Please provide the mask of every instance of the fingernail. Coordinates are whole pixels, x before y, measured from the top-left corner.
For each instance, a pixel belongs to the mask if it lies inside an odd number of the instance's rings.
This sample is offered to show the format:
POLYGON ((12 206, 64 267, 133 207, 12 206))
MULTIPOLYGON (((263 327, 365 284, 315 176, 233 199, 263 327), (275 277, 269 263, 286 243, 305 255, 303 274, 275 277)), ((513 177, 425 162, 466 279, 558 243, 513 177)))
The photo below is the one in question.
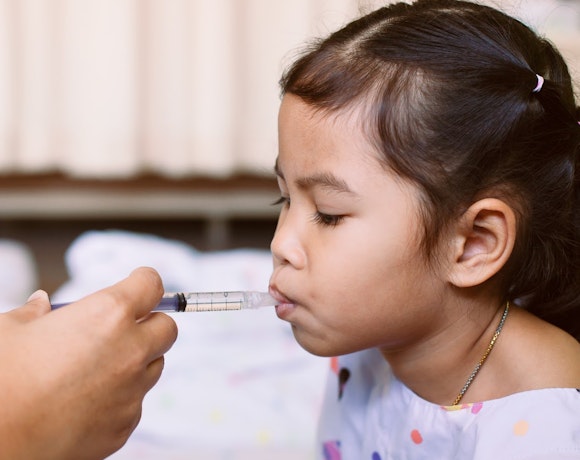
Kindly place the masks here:
POLYGON ((31 294, 27 300, 27 302, 44 299, 42 300, 48 300, 48 294, 43 290, 37 290, 31 294))

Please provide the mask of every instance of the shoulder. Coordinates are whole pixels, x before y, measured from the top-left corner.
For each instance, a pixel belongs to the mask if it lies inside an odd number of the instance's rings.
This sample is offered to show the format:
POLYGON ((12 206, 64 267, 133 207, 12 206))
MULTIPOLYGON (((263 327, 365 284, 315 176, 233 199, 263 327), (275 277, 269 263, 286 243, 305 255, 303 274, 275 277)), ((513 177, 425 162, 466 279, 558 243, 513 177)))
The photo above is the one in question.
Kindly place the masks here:
POLYGON ((580 342, 564 331, 522 310, 515 310, 510 335, 505 347, 506 363, 511 363, 512 371, 522 373, 515 376, 522 386, 521 391, 546 388, 580 388, 580 342))
POLYGON ((545 389, 526 391, 495 400, 482 403, 482 407, 477 425, 477 450, 483 454, 476 458, 500 458, 543 459, 580 458, 580 448, 576 434, 580 431, 580 391, 570 388, 547 388, 545 389))

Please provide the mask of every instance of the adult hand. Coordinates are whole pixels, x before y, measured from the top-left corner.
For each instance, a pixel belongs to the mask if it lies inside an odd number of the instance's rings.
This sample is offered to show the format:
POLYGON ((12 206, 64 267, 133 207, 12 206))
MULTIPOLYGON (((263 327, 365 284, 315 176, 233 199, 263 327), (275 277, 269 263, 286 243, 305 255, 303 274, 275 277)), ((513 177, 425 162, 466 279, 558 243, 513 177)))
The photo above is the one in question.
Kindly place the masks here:
POLYGON ((164 363, 164 353, 170 349, 177 336, 177 327, 172 318, 162 313, 150 313, 163 294, 162 281, 153 269, 139 268, 123 281, 52 312, 48 297, 43 291, 36 291, 24 306, 0 315, 0 446, 0 459, 27 459, 60 460, 101 459, 118 450, 126 441, 140 420, 143 397, 160 378, 164 363))

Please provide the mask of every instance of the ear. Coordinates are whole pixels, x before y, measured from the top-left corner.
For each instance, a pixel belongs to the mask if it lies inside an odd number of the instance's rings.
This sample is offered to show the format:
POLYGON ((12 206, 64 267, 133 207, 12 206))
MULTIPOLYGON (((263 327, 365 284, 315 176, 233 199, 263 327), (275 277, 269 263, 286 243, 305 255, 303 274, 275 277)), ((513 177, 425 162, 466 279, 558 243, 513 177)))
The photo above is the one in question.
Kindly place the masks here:
POLYGON ((516 218, 512 208, 503 201, 495 198, 488 198, 477 201, 469 207, 459 220, 452 236, 452 242, 449 277, 449 281, 457 287, 472 287, 483 283, 496 274, 507 262, 513 250, 516 237, 516 218))

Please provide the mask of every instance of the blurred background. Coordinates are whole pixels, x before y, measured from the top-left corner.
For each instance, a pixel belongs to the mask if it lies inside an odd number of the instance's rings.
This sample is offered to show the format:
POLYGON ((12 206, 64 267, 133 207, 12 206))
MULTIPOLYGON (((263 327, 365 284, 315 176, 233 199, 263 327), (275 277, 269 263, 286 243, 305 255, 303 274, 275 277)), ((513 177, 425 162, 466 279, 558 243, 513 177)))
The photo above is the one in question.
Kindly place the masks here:
MULTIPOLYGON (((272 265, 268 248, 279 209, 270 205, 278 195, 272 169, 277 150, 276 131, 279 92, 277 82, 284 68, 311 38, 323 36, 349 20, 386 2, 375 0, 0 0, 0 309, 21 304, 35 288, 47 289, 55 301, 70 301, 123 277, 136 265, 152 265, 161 272, 167 290, 210 290, 265 289, 272 265)), ((146 399, 143 419, 128 444, 113 457, 120 460, 251 459, 312 459, 313 439, 327 362, 304 353, 295 343, 288 327, 269 310, 221 314, 184 314, 178 318, 180 338, 168 356, 163 378, 146 399)), ((578 85, 580 74, 580 0, 483 0, 512 13, 552 40, 565 55, 578 85)))
MULTIPOLYGON (((40 286, 51 291, 66 278, 61 256, 74 238, 87 229, 121 228, 177 238, 204 250, 244 247, 267 248, 275 223, 276 209, 268 205, 276 195, 271 171, 276 152, 276 117, 279 98, 277 83, 282 71, 310 38, 324 35, 358 14, 385 2, 375 0, 0 0, 0 238, 18 239, 30 247, 38 264, 40 286)), ((498 0, 492 2, 521 18, 558 43, 577 75, 580 67, 580 8, 578 0, 498 0)))

